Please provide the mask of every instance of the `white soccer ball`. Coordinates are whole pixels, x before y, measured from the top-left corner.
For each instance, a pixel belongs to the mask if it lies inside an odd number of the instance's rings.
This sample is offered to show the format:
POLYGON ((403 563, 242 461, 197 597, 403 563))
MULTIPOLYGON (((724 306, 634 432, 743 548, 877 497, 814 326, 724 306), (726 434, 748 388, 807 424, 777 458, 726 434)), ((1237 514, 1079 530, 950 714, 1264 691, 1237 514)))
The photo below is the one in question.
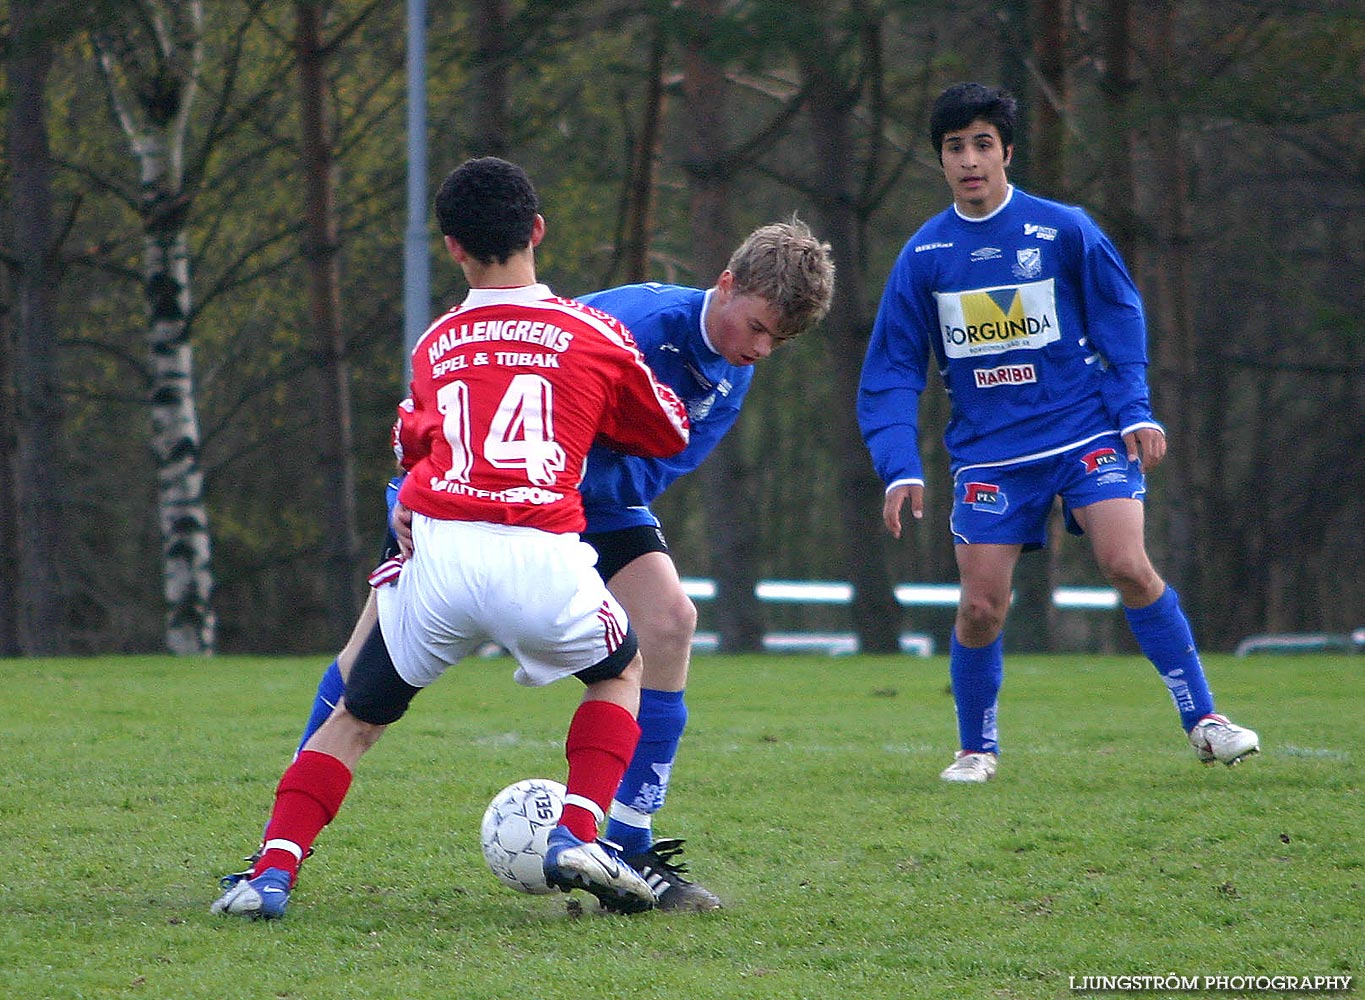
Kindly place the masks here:
POLYGON ((505 885, 522 893, 545 894, 558 891, 546 883, 543 873, 543 863, 547 847, 547 838, 560 819, 566 790, 564 785, 551 779, 533 778, 515 782, 498 792, 487 807, 481 823, 481 841, 484 857, 491 871, 505 885))

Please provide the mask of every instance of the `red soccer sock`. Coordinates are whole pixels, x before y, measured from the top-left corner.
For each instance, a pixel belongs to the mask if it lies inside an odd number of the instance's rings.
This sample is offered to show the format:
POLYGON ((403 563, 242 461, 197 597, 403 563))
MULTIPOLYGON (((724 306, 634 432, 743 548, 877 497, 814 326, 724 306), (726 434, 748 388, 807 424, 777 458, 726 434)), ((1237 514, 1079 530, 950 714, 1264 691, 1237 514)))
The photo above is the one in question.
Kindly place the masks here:
POLYGON ((569 766, 566 787, 566 799, 560 823, 581 840, 591 842, 597 838, 600 824, 628 766, 640 736, 640 728, 629 710, 610 702, 590 700, 580 704, 571 722, 566 741, 566 756, 569 766))
POLYGON ((318 751, 304 750, 285 771, 277 787, 274 809, 265 833, 265 849, 253 868, 253 876, 271 868, 283 869, 294 877, 320 831, 334 818, 346 795, 352 779, 351 771, 339 759, 318 751))

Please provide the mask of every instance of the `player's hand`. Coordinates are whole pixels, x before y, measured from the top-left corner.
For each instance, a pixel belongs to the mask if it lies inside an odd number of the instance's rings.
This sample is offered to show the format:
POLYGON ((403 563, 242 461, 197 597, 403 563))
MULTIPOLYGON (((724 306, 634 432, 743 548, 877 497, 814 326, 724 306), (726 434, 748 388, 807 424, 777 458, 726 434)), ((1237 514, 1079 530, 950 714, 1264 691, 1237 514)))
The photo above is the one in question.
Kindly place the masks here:
POLYGON ((924 488, 921 484, 901 484, 887 491, 884 499, 883 518, 886 528, 893 537, 900 538, 902 529, 901 520, 901 510, 907 498, 910 502, 910 511, 913 518, 922 520, 924 488))
POLYGON ((412 519, 412 512, 400 502, 395 502, 391 516, 391 526, 399 544, 400 552, 405 559, 410 558, 413 552, 412 519))
POLYGON ((1127 451, 1127 457, 1130 463, 1140 460, 1145 471, 1149 471, 1157 467, 1166 455, 1167 447, 1166 437, 1160 429, 1149 427, 1141 427, 1123 436, 1127 451))

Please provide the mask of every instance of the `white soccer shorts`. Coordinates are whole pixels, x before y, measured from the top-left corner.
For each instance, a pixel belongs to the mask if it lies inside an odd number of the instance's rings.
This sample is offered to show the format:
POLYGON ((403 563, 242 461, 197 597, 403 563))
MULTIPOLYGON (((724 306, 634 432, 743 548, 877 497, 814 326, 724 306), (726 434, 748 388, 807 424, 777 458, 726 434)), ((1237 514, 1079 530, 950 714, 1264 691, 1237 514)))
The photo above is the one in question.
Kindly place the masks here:
POLYGON ((575 534, 554 534, 527 527, 434 519, 413 513, 414 554, 404 564, 396 582, 377 588, 379 618, 385 642, 399 676, 414 687, 426 687, 451 666, 490 641, 504 647, 517 661, 516 682, 531 686, 545 685, 599 663, 624 642, 628 617, 595 570, 596 552, 575 534))

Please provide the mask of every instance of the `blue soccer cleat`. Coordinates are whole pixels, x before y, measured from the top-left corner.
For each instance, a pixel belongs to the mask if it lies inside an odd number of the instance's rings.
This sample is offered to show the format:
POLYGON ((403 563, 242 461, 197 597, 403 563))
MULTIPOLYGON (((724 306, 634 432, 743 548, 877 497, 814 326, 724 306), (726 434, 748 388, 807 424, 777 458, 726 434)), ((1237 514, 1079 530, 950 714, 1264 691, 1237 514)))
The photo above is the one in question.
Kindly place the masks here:
POLYGON ((630 914, 654 908, 655 895, 647 882, 629 865, 603 848, 599 843, 581 841, 564 826, 557 826, 549 835, 543 870, 546 883, 565 892, 581 888, 597 898, 605 910, 630 914))
POLYGON ((253 919, 277 919, 283 916, 289 899, 292 878, 284 869, 270 868, 253 878, 239 880, 229 888, 227 892, 211 905, 211 913, 240 915, 253 919))

